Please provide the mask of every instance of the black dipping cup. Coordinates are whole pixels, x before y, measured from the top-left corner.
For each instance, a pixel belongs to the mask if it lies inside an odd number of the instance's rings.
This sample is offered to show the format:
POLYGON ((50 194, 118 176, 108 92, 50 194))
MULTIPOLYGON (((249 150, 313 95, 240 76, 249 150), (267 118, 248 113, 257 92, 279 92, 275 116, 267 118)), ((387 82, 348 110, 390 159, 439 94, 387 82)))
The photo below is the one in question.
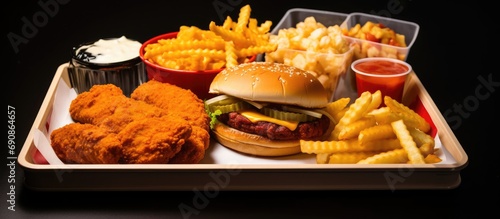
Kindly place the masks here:
POLYGON ((139 56, 139 51, 137 51, 137 57, 129 60, 111 63, 96 63, 90 62, 89 53, 81 52, 77 53, 80 47, 93 44, 95 42, 88 43, 82 44, 72 49, 72 57, 68 69, 69 76, 71 85, 78 94, 89 90, 93 85, 106 84, 113 84, 121 88, 124 94, 129 97, 133 90, 143 83, 147 81, 148 79, 144 64, 139 56))

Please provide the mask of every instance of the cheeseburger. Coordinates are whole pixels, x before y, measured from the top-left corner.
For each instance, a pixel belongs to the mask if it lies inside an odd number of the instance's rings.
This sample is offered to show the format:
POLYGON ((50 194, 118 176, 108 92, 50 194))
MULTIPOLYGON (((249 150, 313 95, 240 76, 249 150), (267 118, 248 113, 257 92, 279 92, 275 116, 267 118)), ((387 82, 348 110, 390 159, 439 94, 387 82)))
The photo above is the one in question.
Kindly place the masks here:
POLYGON ((213 79, 208 92, 219 95, 205 102, 207 111, 212 118, 211 126, 215 139, 221 144, 236 151, 259 156, 280 156, 300 153, 300 140, 320 140, 328 134, 333 125, 329 116, 325 116, 324 110, 318 110, 327 106, 329 98, 323 86, 315 76, 301 69, 284 64, 263 62, 254 62, 242 64, 223 70, 213 79))

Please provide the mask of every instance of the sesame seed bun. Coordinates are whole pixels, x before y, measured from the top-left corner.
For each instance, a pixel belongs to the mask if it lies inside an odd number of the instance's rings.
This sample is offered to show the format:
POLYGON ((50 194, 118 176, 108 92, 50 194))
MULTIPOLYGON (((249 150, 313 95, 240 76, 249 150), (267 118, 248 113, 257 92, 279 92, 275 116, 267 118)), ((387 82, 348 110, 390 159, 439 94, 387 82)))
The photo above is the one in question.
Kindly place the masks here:
POLYGON ((209 93, 218 94, 224 94, 252 101, 267 102, 282 104, 295 105, 308 108, 318 108, 325 107, 328 102, 328 95, 320 81, 313 75, 301 69, 287 65, 278 63, 256 62, 242 64, 222 71, 216 76, 210 86, 209 93))
MULTIPOLYGON (((220 72, 214 79, 211 84, 209 92, 213 94, 223 94, 254 102, 263 102, 281 105, 290 105, 299 106, 305 108, 320 108, 325 107, 328 103, 328 94, 319 80, 314 76, 308 72, 295 67, 279 63, 257 62, 251 62, 228 68, 220 72)), ((300 147, 300 139, 290 140, 274 140, 255 134, 247 133, 233 128, 220 122, 213 127, 212 131, 216 140, 221 144, 233 150, 247 154, 259 156, 280 156, 296 154, 301 152, 300 147)))

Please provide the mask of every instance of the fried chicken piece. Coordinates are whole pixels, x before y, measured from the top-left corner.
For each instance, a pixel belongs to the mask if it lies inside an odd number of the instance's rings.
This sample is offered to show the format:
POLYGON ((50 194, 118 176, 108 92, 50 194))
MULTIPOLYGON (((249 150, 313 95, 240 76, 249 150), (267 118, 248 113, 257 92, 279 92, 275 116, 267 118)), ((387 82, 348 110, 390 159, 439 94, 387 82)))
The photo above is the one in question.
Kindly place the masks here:
POLYGON ((192 126, 185 120, 181 118, 172 116, 164 116, 162 117, 158 117, 146 118, 134 121, 126 125, 118 134, 118 138, 122 144, 122 157, 119 163, 134 164, 165 164, 180 151, 190 135, 192 131, 192 126))
POLYGON ((193 92, 168 83, 165 83, 154 80, 149 80, 149 81, 140 85, 134 90, 130 96, 132 99, 142 101, 160 108, 173 115, 179 116, 190 122, 193 128, 193 132, 180 152, 171 159, 170 163, 186 164, 189 163, 197 163, 203 159, 207 148, 209 147, 210 142, 209 125, 210 119, 205 110, 204 102, 196 96, 193 92))
POLYGON ((71 102, 69 111, 72 118, 74 120, 81 123, 88 123, 96 125, 103 121, 106 117, 113 115, 117 107, 121 107, 128 101, 126 96, 125 96, 120 88, 115 85, 111 84, 106 84, 104 85, 95 85, 88 91, 84 92, 80 94, 71 102))
POLYGON ((94 125, 77 123, 71 123, 53 131, 50 136, 52 146, 57 156, 66 164, 117 164, 121 156, 122 145, 116 134, 110 133, 103 129, 94 125))
POLYGON ((71 102, 70 109, 70 116, 76 121, 83 123, 90 123, 107 129, 112 132, 117 133, 121 130, 128 124, 134 121, 154 117, 160 117, 167 114, 163 109, 154 106, 141 101, 134 100, 129 98, 124 95, 120 88, 112 84, 106 84, 104 85, 95 85, 88 91, 80 94, 71 102))
MULTIPOLYGON (((95 85, 88 91, 80 94, 72 102, 70 108, 70 115, 74 120, 99 126, 109 132, 116 133, 122 145, 122 156, 119 163, 135 164, 198 163, 204 156, 205 150, 209 147, 210 137, 208 130, 208 116, 205 112, 203 102, 192 93, 174 86, 145 87, 145 92, 155 92, 154 89, 161 89, 166 98, 191 100, 192 103, 186 102, 168 103, 175 105, 180 104, 187 108, 170 106, 165 103, 159 105, 151 104, 147 102, 126 97, 117 86, 110 84, 104 85, 95 85), (175 96, 171 92, 178 92, 175 96), (192 113, 202 114, 197 116, 192 113)), ((162 103, 161 100, 155 103, 162 103)))
POLYGON ((209 145, 210 141, 210 135, 208 131, 200 127, 196 126, 192 126, 192 132, 180 151, 171 159, 170 159, 169 163, 174 164, 195 164, 200 162, 204 158, 205 152, 209 145))
POLYGON ((149 81, 140 85, 134 90, 130 96, 132 99, 139 100, 166 110, 168 113, 180 116, 188 121, 193 125, 201 127, 208 131, 209 131, 209 125, 210 119, 205 110, 204 102, 200 99, 191 91, 172 84, 160 82, 156 80, 149 80, 149 81))
POLYGON ((141 101, 134 100, 126 97, 126 101, 122 101, 122 105, 116 107, 113 114, 103 119, 98 123, 95 124, 106 129, 112 132, 118 133, 123 129, 130 123, 134 121, 142 120, 148 118, 157 118, 159 117, 168 116, 168 113, 163 110, 159 108, 141 101))

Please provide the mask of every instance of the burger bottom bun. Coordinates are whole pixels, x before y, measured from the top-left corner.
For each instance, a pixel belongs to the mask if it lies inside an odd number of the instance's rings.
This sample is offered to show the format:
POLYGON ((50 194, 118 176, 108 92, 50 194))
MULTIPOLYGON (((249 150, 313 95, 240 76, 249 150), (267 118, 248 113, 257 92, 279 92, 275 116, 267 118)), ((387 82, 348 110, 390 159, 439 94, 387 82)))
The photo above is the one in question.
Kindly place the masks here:
POLYGON ((271 140, 267 138, 257 135, 246 133, 230 127, 220 123, 217 123, 214 128, 213 131, 215 137, 218 142, 226 147, 242 153, 259 156, 283 156, 297 154, 301 152, 299 140, 289 140, 285 141, 271 140))

